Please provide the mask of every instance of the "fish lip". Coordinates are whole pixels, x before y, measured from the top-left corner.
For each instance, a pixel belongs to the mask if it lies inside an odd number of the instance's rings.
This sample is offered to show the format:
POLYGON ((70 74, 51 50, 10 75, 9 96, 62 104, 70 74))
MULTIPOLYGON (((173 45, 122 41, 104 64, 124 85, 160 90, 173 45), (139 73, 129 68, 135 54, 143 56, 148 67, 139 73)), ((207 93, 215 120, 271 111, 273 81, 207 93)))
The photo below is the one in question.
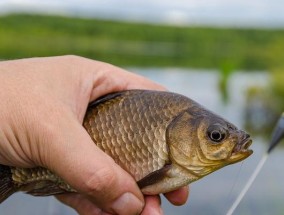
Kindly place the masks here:
POLYGON ((234 147, 232 151, 232 154, 234 154, 246 152, 252 151, 252 150, 248 148, 250 147, 252 143, 252 139, 249 137, 247 137, 234 147))
POLYGON ((235 163, 245 159, 250 156, 253 152, 253 150, 249 149, 252 143, 252 139, 249 137, 247 137, 239 143, 233 148, 232 153, 229 159, 229 163, 235 163))

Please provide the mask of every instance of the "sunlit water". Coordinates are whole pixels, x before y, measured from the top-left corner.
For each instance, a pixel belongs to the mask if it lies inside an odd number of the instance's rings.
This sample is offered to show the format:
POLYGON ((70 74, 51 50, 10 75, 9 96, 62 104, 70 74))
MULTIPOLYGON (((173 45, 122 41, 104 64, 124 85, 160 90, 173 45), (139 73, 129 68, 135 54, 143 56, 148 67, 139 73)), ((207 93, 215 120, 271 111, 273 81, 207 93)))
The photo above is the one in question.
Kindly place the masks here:
MULTIPOLYGON (((215 71, 204 71, 172 69, 151 69, 147 70, 133 69, 132 70, 166 86, 169 90, 183 94, 195 100, 211 110, 221 115, 238 126, 243 128, 244 98, 244 93, 248 86, 257 84, 264 85, 267 83, 267 74, 258 72, 252 73, 244 73, 240 72, 233 75, 229 82, 229 92, 230 100, 228 104, 224 105, 218 89, 218 73, 215 71)), ((163 197, 162 204, 166 215, 220 215, 225 214, 242 188, 259 161, 262 155, 265 150, 266 144, 260 137, 253 137, 254 141, 253 148, 254 154, 244 162, 226 167, 194 183, 190 187, 190 199, 186 205, 179 207, 172 206, 163 197)), ((264 215, 271 214, 276 215, 284 214, 284 187, 283 183, 284 179, 284 150, 281 148, 276 148, 269 158, 263 169, 253 185, 235 212, 235 214, 242 215, 248 215, 253 214, 264 215)), ((11 214, 15 215, 19 214, 24 215, 72 215, 77 213, 59 203, 52 197, 36 198, 23 194, 16 194, 0 205, 0 214, 7 215, 11 214)))

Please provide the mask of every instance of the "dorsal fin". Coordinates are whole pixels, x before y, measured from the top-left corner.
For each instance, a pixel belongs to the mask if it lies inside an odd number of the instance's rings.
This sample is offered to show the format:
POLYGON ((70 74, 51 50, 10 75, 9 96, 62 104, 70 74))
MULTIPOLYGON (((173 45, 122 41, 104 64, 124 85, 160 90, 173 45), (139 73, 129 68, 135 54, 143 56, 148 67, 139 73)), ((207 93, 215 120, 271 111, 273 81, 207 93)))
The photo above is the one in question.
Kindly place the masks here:
POLYGON ((104 96, 100 97, 94 101, 92 102, 88 105, 88 109, 90 109, 94 108, 98 105, 107 101, 111 99, 113 99, 124 94, 127 91, 120 91, 122 92, 117 92, 108 94, 104 96))

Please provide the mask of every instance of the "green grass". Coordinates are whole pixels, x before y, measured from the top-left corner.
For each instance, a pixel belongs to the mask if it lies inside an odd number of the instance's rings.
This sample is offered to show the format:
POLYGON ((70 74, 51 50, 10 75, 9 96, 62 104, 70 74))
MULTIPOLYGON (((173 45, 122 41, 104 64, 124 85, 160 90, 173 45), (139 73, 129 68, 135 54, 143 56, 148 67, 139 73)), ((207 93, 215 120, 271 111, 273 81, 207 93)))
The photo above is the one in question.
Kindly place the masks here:
POLYGON ((107 62, 121 66, 158 67, 184 67, 207 68, 223 68, 228 66, 235 69, 258 70, 256 69, 266 70, 283 64, 284 54, 284 30, 242 29, 208 28, 210 27, 180 27, 162 26, 146 24, 130 23, 89 19, 70 18, 55 16, 21 15, 0 16, 0 59, 10 59, 40 56, 45 56, 71 54, 79 55, 107 62))

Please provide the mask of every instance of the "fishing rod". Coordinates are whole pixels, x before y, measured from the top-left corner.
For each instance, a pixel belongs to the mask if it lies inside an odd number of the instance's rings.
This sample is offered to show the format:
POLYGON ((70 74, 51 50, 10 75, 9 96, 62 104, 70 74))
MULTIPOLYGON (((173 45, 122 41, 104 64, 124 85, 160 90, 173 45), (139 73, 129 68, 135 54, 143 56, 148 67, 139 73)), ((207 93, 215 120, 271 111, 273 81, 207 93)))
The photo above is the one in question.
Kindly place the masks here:
POLYGON ((251 176, 241 192, 231 207, 226 214, 227 215, 232 215, 235 210, 249 189, 262 168, 271 152, 281 140, 284 136, 284 112, 283 112, 276 125, 273 131, 270 143, 267 150, 262 157, 260 161, 255 170, 251 176))

